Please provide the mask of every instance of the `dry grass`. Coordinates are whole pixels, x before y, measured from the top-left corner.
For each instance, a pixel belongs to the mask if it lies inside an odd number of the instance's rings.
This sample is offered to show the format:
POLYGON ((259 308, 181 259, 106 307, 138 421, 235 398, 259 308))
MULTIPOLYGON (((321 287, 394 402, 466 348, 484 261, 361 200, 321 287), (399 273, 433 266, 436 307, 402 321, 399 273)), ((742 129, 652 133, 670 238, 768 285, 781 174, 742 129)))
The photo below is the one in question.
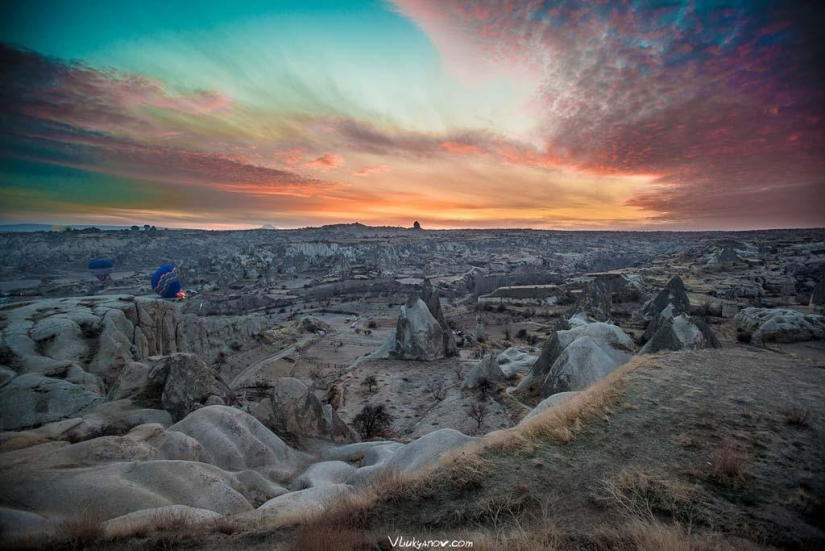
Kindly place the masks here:
POLYGON ((689 551, 711 549, 707 542, 694 540, 687 531, 679 524, 670 525, 654 521, 634 522, 625 527, 624 531, 635 544, 638 551, 689 551))
POLYGON ((572 398, 533 417, 528 422, 512 431, 530 440, 550 438, 559 443, 565 444, 571 441, 582 428, 584 422, 594 418, 606 418, 613 413, 613 405, 618 399, 621 389, 621 379, 629 372, 643 365, 652 365, 650 358, 634 357, 631 361, 612 372, 608 376, 592 385, 572 398))
POLYGON ((76 549, 84 549, 101 540, 104 534, 103 527, 103 517, 96 508, 92 507, 85 508, 81 507, 81 513, 74 517, 67 519, 58 526, 55 536, 55 544, 61 548, 76 549))
POLYGON ((712 524, 712 515, 705 500, 701 496, 700 488, 659 474, 637 469, 625 469, 617 477, 603 480, 595 497, 601 503, 606 506, 618 508, 621 514, 633 521, 655 521, 658 514, 666 514, 690 527, 695 523, 712 524))
POLYGON ((785 422, 789 425, 801 427, 805 427, 809 426, 811 417, 810 409, 808 408, 793 404, 782 409, 782 413, 785 419, 785 422))
POLYGON ((727 486, 737 486, 743 484, 746 480, 746 469, 749 459, 748 455, 738 447, 732 443, 726 442, 722 446, 712 453, 708 467, 710 479, 727 486))

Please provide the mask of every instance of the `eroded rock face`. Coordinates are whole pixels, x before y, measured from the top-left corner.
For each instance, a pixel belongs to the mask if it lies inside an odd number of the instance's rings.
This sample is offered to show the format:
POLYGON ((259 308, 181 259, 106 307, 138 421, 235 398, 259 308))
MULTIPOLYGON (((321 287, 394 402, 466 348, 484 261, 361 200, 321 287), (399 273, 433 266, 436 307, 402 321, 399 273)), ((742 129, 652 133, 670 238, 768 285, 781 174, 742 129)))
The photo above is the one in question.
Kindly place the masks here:
POLYGON ((612 304, 610 288, 607 282, 604 278, 597 278, 585 285, 570 313, 582 313, 587 315, 598 321, 607 321, 610 317, 610 312, 612 304))
POLYGON ((298 379, 283 376, 275 382, 270 397, 259 404, 253 414, 263 423, 278 434, 296 436, 312 436, 347 442, 357 441, 358 437, 338 416, 329 404, 322 404, 306 385, 298 379))
POLYGON ((32 373, 17 376, 0 389, 0 430, 15 430, 83 415, 105 400, 103 396, 81 385, 32 373))
POLYGON ((179 352, 195 353, 208 363, 214 363, 230 340, 256 344, 255 336, 265 329, 263 318, 254 315, 229 318, 209 318, 182 314, 177 304, 163 300, 125 295, 44 299, 2 310, 6 322, 0 332, 0 346, 5 364, 0 373, 0 388, 11 385, 16 377, 27 375, 43 377, 56 381, 25 379, 13 384, 17 394, 13 398, 16 412, 0 413, 0 428, 22 428, 82 415, 105 397, 114 400, 135 396, 159 384, 158 397, 164 390, 177 420, 186 415, 204 393, 219 396, 226 404, 228 396, 218 383, 208 381, 203 366, 192 364, 184 371, 173 370, 168 389, 164 388, 167 379, 150 381, 150 357, 175 354, 179 352))
POLYGON ((751 334, 750 342, 760 346, 768 342, 789 343, 816 340, 825 338, 825 316, 813 314, 807 314, 793 310, 760 308, 750 307, 742 310, 733 318, 740 330, 751 334))
POLYGON ((203 448, 208 457, 207 462, 229 471, 239 471, 251 469, 261 472, 271 479, 282 480, 287 478, 305 464, 306 458, 294 451, 277 436, 254 417, 240 410, 224 406, 210 406, 199 409, 168 429, 168 433, 181 433, 197 441, 203 448))
POLYGON ((217 396, 225 403, 231 403, 235 401, 233 393, 222 379, 216 370, 207 365, 197 355, 186 353, 180 353, 156 359, 152 362, 152 369, 148 377, 152 381, 162 384, 161 402, 165 410, 169 412, 174 420, 179 421, 196 409, 204 405, 211 396, 217 396))

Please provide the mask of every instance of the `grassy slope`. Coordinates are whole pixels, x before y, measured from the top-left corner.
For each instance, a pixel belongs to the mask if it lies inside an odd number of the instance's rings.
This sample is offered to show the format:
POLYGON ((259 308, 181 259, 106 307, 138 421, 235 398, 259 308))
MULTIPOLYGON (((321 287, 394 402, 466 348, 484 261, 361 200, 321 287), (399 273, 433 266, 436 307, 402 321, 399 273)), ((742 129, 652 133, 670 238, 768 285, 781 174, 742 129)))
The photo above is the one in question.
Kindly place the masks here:
POLYGON ((572 429, 572 438, 559 428, 559 420, 547 421, 556 428, 483 453, 485 473, 463 485, 430 483, 431 491, 378 502, 370 513, 370 525, 379 532, 387 525, 413 533, 424 525, 436 530, 468 528, 476 524, 503 529, 528 523, 542 504, 549 507, 555 529, 576 541, 605 528, 624 526, 629 519, 679 521, 683 527, 744 537, 752 541, 785 547, 812 547, 825 544, 825 522, 821 500, 825 493, 825 369, 787 356, 751 348, 731 347, 726 349, 664 354, 643 360, 606 385, 618 391, 612 396, 602 394, 591 397, 591 415, 569 415, 566 421, 572 429))

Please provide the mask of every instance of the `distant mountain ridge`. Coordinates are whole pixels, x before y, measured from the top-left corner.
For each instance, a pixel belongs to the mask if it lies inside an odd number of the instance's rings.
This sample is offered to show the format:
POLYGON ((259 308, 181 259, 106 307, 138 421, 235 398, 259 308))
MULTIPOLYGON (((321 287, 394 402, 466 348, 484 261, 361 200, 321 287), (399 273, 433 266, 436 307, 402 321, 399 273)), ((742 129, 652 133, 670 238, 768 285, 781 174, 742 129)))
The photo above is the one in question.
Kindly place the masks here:
POLYGON ((91 224, 65 225, 33 224, 0 224, 0 232, 27 232, 50 231, 62 231, 69 228, 76 230, 86 229, 94 227, 106 231, 113 231, 129 229, 130 226, 95 225, 91 224))

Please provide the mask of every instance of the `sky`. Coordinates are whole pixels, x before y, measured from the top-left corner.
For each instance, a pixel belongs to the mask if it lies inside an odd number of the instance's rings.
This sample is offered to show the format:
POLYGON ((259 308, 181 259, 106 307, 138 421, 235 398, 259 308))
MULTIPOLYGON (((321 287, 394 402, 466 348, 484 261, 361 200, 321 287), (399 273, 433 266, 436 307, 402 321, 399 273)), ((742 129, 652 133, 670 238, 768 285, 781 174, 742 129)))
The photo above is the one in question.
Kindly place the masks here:
POLYGON ((317 226, 334 223, 409 226, 417 219, 424 228, 498 228, 692 230, 825 227, 825 92, 820 67, 825 56, 825 11, 819 1, 715 0, 497 0, 289 1, 30 0, 0 3, 0 223, 139 225, 217 229, 317 226))

